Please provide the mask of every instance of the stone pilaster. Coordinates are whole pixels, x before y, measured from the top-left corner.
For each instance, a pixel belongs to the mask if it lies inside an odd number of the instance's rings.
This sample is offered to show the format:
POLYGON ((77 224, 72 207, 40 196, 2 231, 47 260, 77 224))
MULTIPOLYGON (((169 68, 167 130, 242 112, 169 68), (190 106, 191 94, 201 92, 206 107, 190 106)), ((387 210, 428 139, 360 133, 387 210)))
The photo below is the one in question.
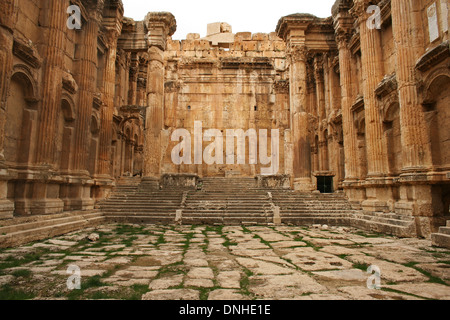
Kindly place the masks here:
POLYGON ((384 176, 387 168, 387 157, 384 151, 383 140, 383 126, 381 117, 377 103, 375 92, 376 88, 384 76, 382 58, 381 35, 381 31, 375 28, 368 28, 367 23, 370 14, 366 12, 370 2, 366 0, 359 0, 355 2, 352 12, 356 15, 359 26, 360 33, 361 53, 363 84, 363 89, 365 112, 365 117, 368 173, 368 178, 384 176))
POLYGON ((147 78, 147 103, 145 133, 144 162, 143 177, 153 179, 159 179, 161 167, 162 145, 161 141, 164 128, 164 76, 165 72, 164 59, 164 53, 167 37, 172 35, 176 29, 176 21, 172 14, 168 13, 149 13, 145 20, 148 31, 147 40, 149 48, 148 53, 149 60, 147 78))

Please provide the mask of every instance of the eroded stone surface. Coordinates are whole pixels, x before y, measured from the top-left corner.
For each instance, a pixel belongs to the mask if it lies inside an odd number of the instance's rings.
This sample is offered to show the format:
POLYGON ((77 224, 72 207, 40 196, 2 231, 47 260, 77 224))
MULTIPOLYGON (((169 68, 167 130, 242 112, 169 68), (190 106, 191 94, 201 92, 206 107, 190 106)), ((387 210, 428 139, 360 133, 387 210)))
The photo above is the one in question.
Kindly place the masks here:
POLYGON ((102 242, 94 245, 83 240, 94 230, 88 230, 57 237, 29 247, 24 246, 5 250, 2 254, 0 288, 5 285, 15 289, 33 293, 36 299, 69 298, 66 282, 71 273, 67 273, 68 266, 80 268, 82 283, 89 283, 94 286, 79 293, 81 299, 88 299, 99 296, 109 299, 120 299, 138 296, 148 300, 183 299, 237 300, 256 299, 293 299, 297 300, 372 299, 448 299, 450 275, 448 264, 450 252, 431 247, 431 242, 417 239, 401 239, 376 237, 377 241, 365 242, 357 230, 348 230, 342 233, 333 233, 328 229, 313 229, 283 226, 270 228, 264 227, 250 227, 230 226, 222 228, 222 233, 210 231, 204 233, 205 227, 169 226, 146 226, 144 237, 139 234, 141 229, 131 229, 135 232, 123 233, 125 226, 112 224, 103 226, 109 235, 102 235, 102 242), (369 277, 375 275, 367 272, 369 266, 379 266, 381 290, 369 289, 367 285, 369 277), (197 234, 196 239, 205 239, 205 244, 193 242, 178 246, 180 239, 186 239, 188 234, 197 234), (164 246, 145 243, 150 238, 167 234, 164 246), (312 245, 314 239, 328 240, 331 244, 320 247, 312 245), (205 245, 210 239, 222 239, 213 246, 205 245), (293 240, 294 236, 308 238, 306 242, 293 240), (349 242, 334 242, 347 237, 349 242), (233 240, 237 245, 227 246, 233 240), (175 241, 173 248, 170 241, 175 241), (298 243, 302 246, 291 246, 298 243))

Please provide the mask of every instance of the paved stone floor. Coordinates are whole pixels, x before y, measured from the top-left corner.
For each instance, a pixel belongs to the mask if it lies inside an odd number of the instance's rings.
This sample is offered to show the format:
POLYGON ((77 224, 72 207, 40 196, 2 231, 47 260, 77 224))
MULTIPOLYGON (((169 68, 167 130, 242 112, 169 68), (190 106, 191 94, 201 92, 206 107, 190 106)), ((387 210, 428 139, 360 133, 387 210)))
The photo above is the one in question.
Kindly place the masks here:
POLYGON ((309 228, 289 226, 247 226, 148 226, 111 224, 81 231, 15 248, 0 250, 0 299, 69 299, 220 300, 285 299, 306 300, 429 299, 450 299, 450 251, 432 247, 430 241, 415 239, 401 239, 369 233, 350 228, 319 226, 309 228), (376 273, 367 273, 368 266, 380 271, 381 290, 369 289, 368 284, 375 284, 376 273), (68 284, 76 284, 76 273, 67 273, 78 268, 81 273, 81 289, 68 290, 68 284), (96 232, 100 237, 95 243, 86 238, 96 232))

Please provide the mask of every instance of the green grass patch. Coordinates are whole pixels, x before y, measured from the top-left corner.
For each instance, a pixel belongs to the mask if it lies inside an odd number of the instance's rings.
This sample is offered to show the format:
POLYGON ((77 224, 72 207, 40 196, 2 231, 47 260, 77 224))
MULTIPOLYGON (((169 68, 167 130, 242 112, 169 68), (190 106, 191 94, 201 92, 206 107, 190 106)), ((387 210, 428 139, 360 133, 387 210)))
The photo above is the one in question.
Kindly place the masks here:
POLYGON ((247 268, 244 268, 244 275, 241 279, 240 282, 240 286, 241 290, 240 290, 243 295, 250 296, 252 295, 250 291, 249 290, 250 279, 249 278, 255 274, 247 268))
POLYGON ((134 301, 138 300, 142 300, 142 295, 143 295, 149 291, 149 286, 147 285, 139 284, 135 284, 130 288, 132 288, 132 292, 131 295, 128 296, 124 299, 127 300, 134 300, 134 301))
POLYGON ((31 270, 27 269, 20 269, 12 272, 12 275, 16 277, 19 277, 28 278, 32 276, 32 274, 31 270))
POLYGON ((40 260, 42 256, 50 252, 50 249, 38 248, 36 252, 30 253, 28 253, 22 256, 19 256, 15 257, 11 255, 7 257, 4 261, 0 262, 0 270, 10 268, 17 267, 36 261, 40 260))
POLYGON ((138 237, 136 236, 133 236, 129 237, 123 240, 122 243, 127 247, 131 247, 134 241, 138 239, 138 237))
POLYGON ((70 300, 77 300, 81 299, 87 289, 94 288, 98 288, 103 287, 110 286, 109 284, 105 283, 102 281, 102 277, 98 275, 91 277, 84 281, 82 278, 81 285, 81 289, 75 289, 71 291, 67 294, 67 298, 70 300))
POLYGON ((35 294, 34 294, 30 292, 26 292, 22 290, 15 289, 8 285, 3 285, 0 289, 0 300, 27 300, 35 298, 35 294))
POLYGON ((365 272, 367 272, 367 271, 370 266, 369 264, 365 263, 353 263, 353 268, 359 269, 365 272))

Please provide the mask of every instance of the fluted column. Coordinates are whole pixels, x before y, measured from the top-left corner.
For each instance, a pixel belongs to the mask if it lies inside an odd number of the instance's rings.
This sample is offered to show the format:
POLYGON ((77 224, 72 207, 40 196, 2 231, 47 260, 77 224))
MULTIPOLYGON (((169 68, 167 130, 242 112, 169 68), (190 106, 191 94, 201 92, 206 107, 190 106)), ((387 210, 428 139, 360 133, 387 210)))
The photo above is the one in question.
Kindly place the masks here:
POLYGON ((173 14, 162 12, 151 12, 146 17, 145 22, 149 31, 147 38, 149 48, 148 53, 147 94, 147 103, 145 133, 144 162, 143 173, 144 178, 159 179, 161 171, 162 145, 161 141, 164 128, 164 80, 165 74, 164 57, 164 53, 167 37, 172 35, 176 29, 176 22, 173 14))
POLYGON ((367 151, 368 177, 382 177, 386 171, 387 165, 387 158, 383 148, 383 125, 375 94, 375 90, 377 86, 383 78, 384 74, 383 69, 381 45, 381 31, 377 29, 367 27, 367 20, 370 15, 366 11, 369 5, 367 0, 357 0, 352 10, 357 17, 360 31, 361 54, 362 68, 364 101, 367 151))
POLYGON ((429 141, 424 114, 418 98, 415 76, 415 64, 423 49, 421 42, 421 37, 422 31, 419 30, 420 8, 416 3, 409 0, 397 0, 391 2, 392 25, 394 42, 396 53, 396 74, 397 78, 400 107, 400 119, 401 131, 403 172, 423 171, 431 165, 431 154, 429 141))
POLYGON ((83 34, 83 43, 81 57, 78 68, 79 99, 78 108, 78 117, 76 121, 75 132, 73 170, 79 175, 88 175, 87 164, 89 149, 90 120, 92 113, 94 92, 96 88, 95 80, 97 59, 97 43, 98 31, 97 14, 95 10, 90 15, 89 20, 82 26, 83 34))
POLYGON ((324 79, 323 56, 316 56, 314 60, 314 74, 316 86, 317 111, 319 123, 319 141, 318 145, 319 165, 319 171, 323 172, 328 171, 328 154, 326 137, 323 136, 324 129, 321 125, 323 120, 326 120, 325 95, 325 83, 324 79))
POLYGON ((341 87, 341 98, 342 120, 345 161, 345 182, 348 183, 354 182, 357 178, 357 157, 356 132, 353 121, 353 117, 351 109, 353 100, 352 89, 352 78, 351 67, 352 59, 350 50, 348 46, 349 35, 344 32, 339 32, 337 36, 339 55, 340 83, 341 87))
POLYGON ((291 52, 290 87, 291 120, 294 149, 294 190, 310 191, 313 190, 311 175, 311 145, 309 135, 309 117, 306 111, 307 101, 307 96, 306 92, 307 86, 307 68, 306 64, 307 54, 307 49, 303 46, 292 46, 291 52))
POLYGON ((67 6, 68 2, 59 0, 49 0, 48 7, 46 28, 48 37, 45 46, 43 76, 42 101, 40 105, 36 154, 36 162, 39 164, 46 164, 55 165, 55 148, 54 137, 56 133, 58 115, 60 111, 62 87, 62 74, 64 63, 65 47, 64 43, 67 30, 66 22, 67 18, 67 6))
POLYGON ((130 82, 129 87, 128 104, 131 105, 138 105, 137 92, 137 84, 139 69, 139 58, 135 52, 132 56, 131 61, 129 80, 130 82))
POLYGON ((116 78, 116 43, 119 34, 117 30, 108 30, 106 33, 106 37, 108 41, 108 49, 106 53, 105 69, 103 75, 104 82, 103 86, 103 90, 104 105, 102 106, 101 113, 99 139, 99 155, 98 168, 97 170, 98 176, 106 178, 112 178, 112 171, 111 160, 112 154, 111 150, 112 136, 112 127, 114 111, 115 77, 116 78))

